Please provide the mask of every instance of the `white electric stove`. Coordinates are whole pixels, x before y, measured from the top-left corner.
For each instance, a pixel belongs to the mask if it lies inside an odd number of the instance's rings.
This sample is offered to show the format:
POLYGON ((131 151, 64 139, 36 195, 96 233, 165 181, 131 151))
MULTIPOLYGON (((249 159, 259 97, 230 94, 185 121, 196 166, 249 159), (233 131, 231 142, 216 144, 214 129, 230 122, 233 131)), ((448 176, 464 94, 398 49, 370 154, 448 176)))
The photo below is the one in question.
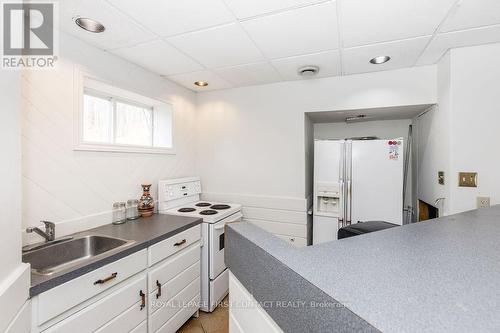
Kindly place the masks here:
POLYGON ((226 223, 242 221, 241 204, 200 201, 201 183, 198 177, 159 181, 158 187, 158 213, 203 218, 203 222, 201 226, 202 233, 201 258, 201 299, 200 310, 207 312, 212 312, 220 301, 228 294, 228 271, 224 261, 224 249, 225 245, 224 234, 224 227, 226 223))

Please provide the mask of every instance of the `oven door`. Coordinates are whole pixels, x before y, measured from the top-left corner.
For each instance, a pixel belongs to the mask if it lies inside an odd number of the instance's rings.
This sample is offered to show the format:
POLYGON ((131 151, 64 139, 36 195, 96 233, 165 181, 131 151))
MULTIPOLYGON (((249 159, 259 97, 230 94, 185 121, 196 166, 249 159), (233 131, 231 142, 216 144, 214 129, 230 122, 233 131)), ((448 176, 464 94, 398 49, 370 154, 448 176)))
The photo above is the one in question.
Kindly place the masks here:
POLYGON ((210 278, 211 280, 215 279, 218 275, 224 271, 226 267, 224 259, 225 238, 224 231, 226 223, 239 222, 242 218, 241 212, 238 212, 216 223, 209 225, 209 255, 210 265, 209 263, 210 271, 210 278))

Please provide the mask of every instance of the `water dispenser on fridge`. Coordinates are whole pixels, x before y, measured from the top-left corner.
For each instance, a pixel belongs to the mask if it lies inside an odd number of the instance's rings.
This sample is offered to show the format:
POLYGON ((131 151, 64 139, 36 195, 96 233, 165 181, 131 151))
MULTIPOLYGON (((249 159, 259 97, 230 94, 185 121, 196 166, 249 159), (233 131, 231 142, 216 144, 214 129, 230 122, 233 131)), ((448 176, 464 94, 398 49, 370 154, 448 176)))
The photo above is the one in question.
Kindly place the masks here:
POLYGON ((340 204, 340 188, 339 183, 319 182, 315 184, 315 194, 313 202, 314 206, 314 215, 321 216, 329 216, 338 217, 340 204))

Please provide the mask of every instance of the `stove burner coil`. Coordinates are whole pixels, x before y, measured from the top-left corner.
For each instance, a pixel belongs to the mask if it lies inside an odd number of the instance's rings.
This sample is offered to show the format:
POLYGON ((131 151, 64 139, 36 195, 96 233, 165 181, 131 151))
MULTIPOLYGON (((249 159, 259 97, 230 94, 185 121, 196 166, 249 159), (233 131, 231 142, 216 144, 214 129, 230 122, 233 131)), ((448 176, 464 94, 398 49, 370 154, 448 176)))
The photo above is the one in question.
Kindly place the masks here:
POLYGON ((213 215, 218 213, 217 211, 213 210, 204 210, 199 213, 202 215, 213 215))
POLYGON ((215 204, 217 205, 213 205, 209 208, 213 209, 218 210, 223 210, 231 208, 231 206, 224 204, 215 204))
POLYGON ((194 206, 201 207, 206 207, 211 206, 211 204, 207 202, 202 202, 198 203, 194 206))
POLYGON ((188 212, 192 212, 196 210, 197 209, 193 208, 188 207, 186 208, 182 208, 178 209, 178 212, 186 213, 188 212))

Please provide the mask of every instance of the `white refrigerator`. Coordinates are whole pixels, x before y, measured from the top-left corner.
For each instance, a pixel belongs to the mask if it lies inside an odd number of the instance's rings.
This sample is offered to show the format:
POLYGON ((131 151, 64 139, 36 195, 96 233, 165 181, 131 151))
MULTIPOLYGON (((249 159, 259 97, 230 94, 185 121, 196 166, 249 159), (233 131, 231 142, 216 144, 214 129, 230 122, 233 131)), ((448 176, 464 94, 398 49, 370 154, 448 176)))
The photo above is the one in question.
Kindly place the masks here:
POLYGON ((316 244, 337 239, 338 228, 359 222, 379 220, 401 225, 403 221, 403 174, 404 170, 403 138, 384 140, 316 140, 314 148, 314 182, 313 215, 313 244, 316 244))

